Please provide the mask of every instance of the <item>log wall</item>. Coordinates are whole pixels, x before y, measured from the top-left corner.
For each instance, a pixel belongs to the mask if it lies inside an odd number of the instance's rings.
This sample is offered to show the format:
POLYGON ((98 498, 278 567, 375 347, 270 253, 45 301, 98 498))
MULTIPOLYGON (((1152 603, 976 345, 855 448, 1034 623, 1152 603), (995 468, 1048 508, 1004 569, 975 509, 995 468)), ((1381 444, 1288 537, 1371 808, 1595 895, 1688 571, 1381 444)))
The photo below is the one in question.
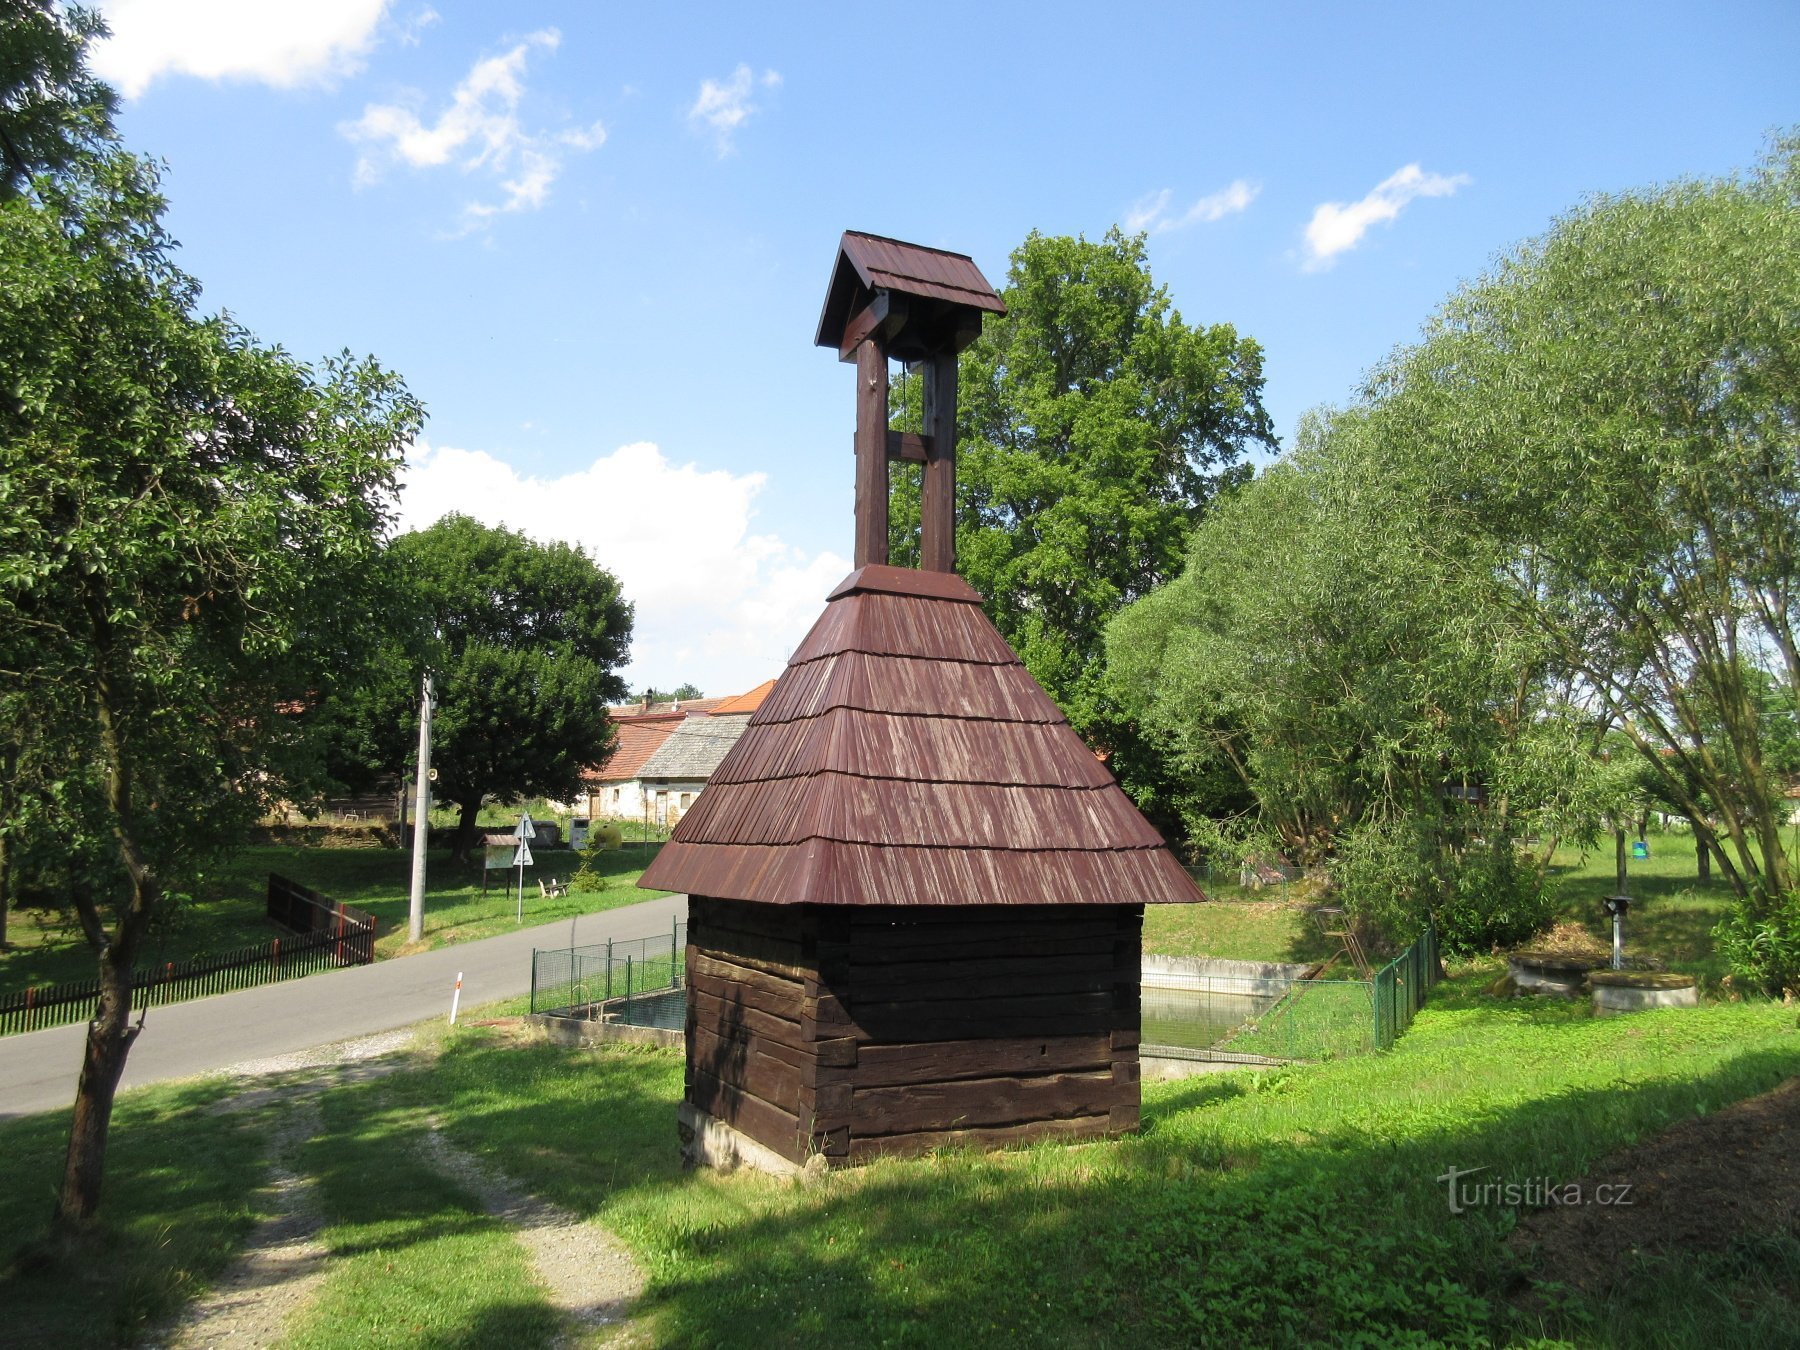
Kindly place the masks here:
POLYGON ((687 1095, 690 1102, 797 1163, 817 1149, 836 1165, 957 1143, 1000 1145, 1049 1136, 1089 1137, 1134 1130, 1138 1124, 1141 906, 781 906, 693 897, 689 910, 687 1095))

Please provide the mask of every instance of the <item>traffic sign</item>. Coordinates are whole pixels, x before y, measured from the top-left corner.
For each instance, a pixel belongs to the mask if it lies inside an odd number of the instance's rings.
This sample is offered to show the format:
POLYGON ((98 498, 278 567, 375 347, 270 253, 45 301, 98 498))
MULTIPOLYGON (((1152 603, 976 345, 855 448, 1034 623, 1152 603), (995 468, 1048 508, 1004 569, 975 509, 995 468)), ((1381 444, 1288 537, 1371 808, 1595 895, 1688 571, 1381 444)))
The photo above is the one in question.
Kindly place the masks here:
POLYGON ((515 831, 515 838, 526 842, 536 837, 536 832, 532 821, 528 813, 522 814, 518 825, 515 831))
POLYGON ((521 868, 534 865, 529 843, 521 840, 513 857, 513 866, 521 868))

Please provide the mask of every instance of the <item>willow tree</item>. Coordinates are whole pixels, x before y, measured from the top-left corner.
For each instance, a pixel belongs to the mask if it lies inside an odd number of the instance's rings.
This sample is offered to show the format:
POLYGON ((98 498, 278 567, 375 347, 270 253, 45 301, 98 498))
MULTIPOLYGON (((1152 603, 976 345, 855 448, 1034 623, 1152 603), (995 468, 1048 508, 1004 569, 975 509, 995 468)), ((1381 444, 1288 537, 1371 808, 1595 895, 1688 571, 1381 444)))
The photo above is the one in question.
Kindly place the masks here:
POLYGON ((1395 480, 1437 523, 1441 550, 1463 570, 1496 578, 1510 610, 1636 751, 1653 794, 1708 829, 1718 865, 1743 902, 1740 923, 1726 935, 1749 972, 1770 987, 1800 984, 1800 912, 1793 861, 1783 850, 1783 783, 1769 757, 1768 685, 1800 686, 1800 141, 1780 142, 1755 173, 1591 199, 1455 295, 1432 322, 1422 343, 1396 354, 1369 388, 1370 420, 1395 480))

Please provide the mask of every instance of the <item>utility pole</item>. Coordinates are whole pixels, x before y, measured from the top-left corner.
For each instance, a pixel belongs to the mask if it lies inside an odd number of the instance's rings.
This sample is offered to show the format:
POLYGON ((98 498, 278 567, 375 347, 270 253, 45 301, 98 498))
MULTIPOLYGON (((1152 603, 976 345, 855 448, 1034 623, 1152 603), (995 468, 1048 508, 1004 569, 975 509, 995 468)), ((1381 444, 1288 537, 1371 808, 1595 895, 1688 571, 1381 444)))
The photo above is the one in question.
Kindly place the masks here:
POLYGON ((410 898, 409 943, 419 943, 423 934, 423 908, 426 868, 426 854, 429 824, 431 772, 430 768, 431 722, 433 694, 431 673, 427 671, 423 678, 420 715, 412 869, 410 898))

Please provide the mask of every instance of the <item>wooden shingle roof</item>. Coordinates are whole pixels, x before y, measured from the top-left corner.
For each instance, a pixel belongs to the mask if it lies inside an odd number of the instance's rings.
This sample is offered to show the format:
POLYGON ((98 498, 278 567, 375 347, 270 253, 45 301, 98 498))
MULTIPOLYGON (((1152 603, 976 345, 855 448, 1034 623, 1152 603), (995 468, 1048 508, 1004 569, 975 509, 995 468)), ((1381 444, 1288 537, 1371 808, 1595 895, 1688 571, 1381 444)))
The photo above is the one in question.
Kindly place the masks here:
POLYGON ((975 590, 955 575, 873 565, 857 570, 832 593, 825 611, 640 884, 713 897, 781 903, 949 905, 1185 902, 1204 898, 1164 844, 986 617, 975 590))

